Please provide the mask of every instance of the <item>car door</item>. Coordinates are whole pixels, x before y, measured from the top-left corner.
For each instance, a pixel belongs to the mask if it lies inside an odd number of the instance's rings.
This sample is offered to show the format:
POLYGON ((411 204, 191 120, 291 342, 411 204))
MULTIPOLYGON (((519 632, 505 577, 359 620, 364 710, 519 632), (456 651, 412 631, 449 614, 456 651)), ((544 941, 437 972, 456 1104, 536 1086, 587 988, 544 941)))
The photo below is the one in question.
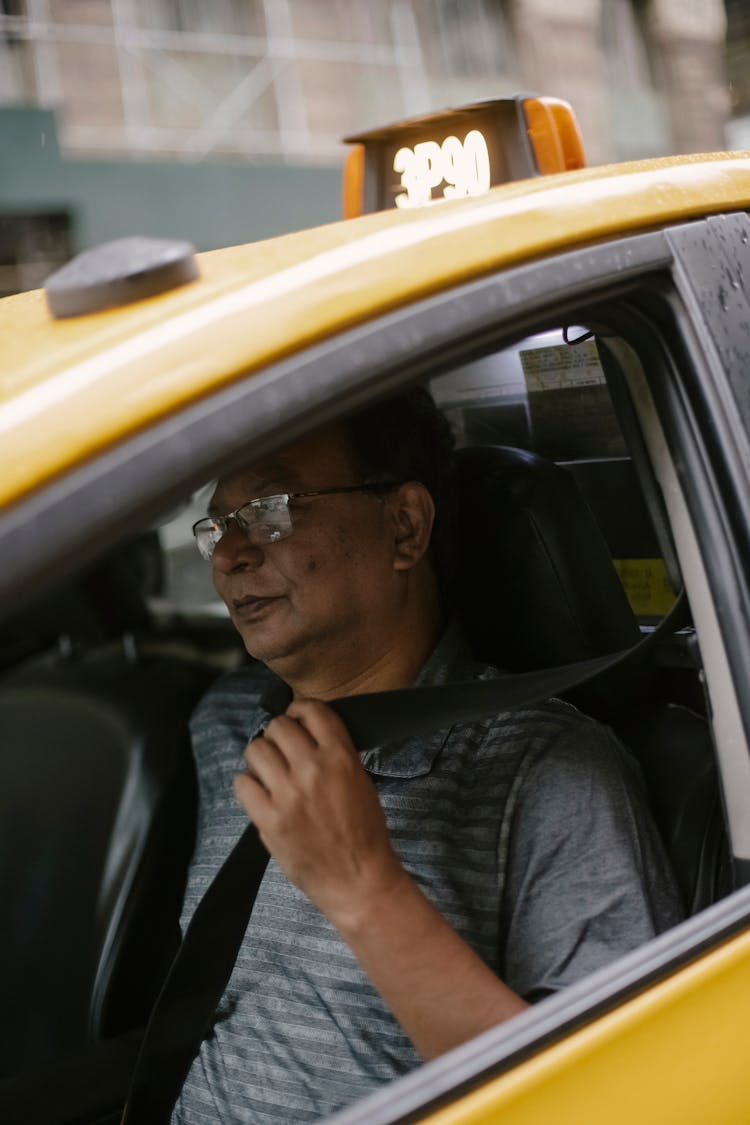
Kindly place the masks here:
POLYGON ((737 890, 665 935, 519 1017, 417 1071, 335 1118, 336 1122, 467 1121, 630 1120, 637 1113, 649 1120, 703 1120, 710 1100, 712 1120, 737 1120, 750 1095, 741 1050, 742 995, 750 983, 750 892, 744 889, 750 858, 750 776, 747 755, 748 588, 747 423, 742 362, 748 347, 745 291, 723 275, 739 280, 748 269, 746 216, 729 216, 607 241, 482 276, 360 323, 173 411, 32 493, 4 514, 0 525, 5 600, 34 597, 34 588, 133 533, 199 484, 245 457, 249 442, 258 454, 413 381, 435 379, 513 348, 546 330, 578 326, 595 334, 612 403, 669 574, 687 590, 694 629, 672 662, 684 660, 691 688, 706 689, 737 890), (706 1025, 718 1029, 706 1047, 706 1025))

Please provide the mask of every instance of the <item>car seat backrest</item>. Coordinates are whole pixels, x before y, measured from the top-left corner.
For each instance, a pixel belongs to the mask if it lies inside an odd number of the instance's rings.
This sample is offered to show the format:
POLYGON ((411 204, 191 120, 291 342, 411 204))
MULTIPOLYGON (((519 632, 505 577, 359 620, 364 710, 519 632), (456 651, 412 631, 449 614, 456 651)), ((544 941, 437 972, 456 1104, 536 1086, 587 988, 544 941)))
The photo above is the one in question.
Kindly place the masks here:
POLYGON ((146 597, 159 592, 162 580, 162 556, 157 532, 147 532, 124 542, 70 579, 54 586, 15 613, 4 616, 0 624, 0 670, 13 668, 21 662, 61 644, 66 650, 91 647, 120 637, 125 633, 148 628, 151 620, 146 597))
POLYGON ((36 656, 0 679, 0 896, 3 903, 3 925, 0 929, 0 993, 3 1010, 0 1072, 9 1075, 33 1069, 101 1039, 144 1023, 177 944, 179 911, 195 826, 195 785, 187 719, 217 671, 187 655, 152 654, 145 592, 158 582, 158 542, 150 535, 125 545, 2 626, 0 636, 15 638, 36 656), (68 640, 65 659, 55 650, 53 633, 68 640))
MULTIPOLYGON (((528 451, 499 446, 464 448, 458 452, 460 541, 463 549, 456 589, 459 612, 476 654, 512 671, 526 671, 590 658, 630 647, 640 639, 639 628, 612 563, 607 545, 570 472, 528 451)), ((572 693, 574 700, 591 713, 606 719, 621 697, 621 688, 611 690, 605 677, 572 693)))
MULTIPOLYGON (((475 654, 515 672, 575 662, 629 647, 640 639, 640 631, 614 567, 610 551, 572 473, 533 454, 506 446, 465 448, 458 452, 460 539, 463 549, 456 587, 458 608, 475 654)), ((617 669, 570 693, 571 700, 588 712, 614 726, 641 761, 655 817, 671 859, 687 907, 694 912, 731 889, 727 841, 721 813, 717 771, 709 724, 703 717, 658 695, 654 701, 655 668, 634 671, 617 669)))
POLYGON ((641 764, 655 819, 661 829, 686 908, 691 915, 732 891, 732 870, 715 762, 707 721, 687 706, 668 703, 649 710, 647 717, 637 716, 620 728, 623 739, 635 750, 641 764))
POLYGON ((2 978, 3 1026, 11 1032, 0 1053, 0 1064, 9 1075, 144 1022, 177 943, 177 921, 194 831, 195 795, 187 733, 187 718, 208 681, 205 669, 173 660, 130 661, 109 651, 73 664, 32 668, 6 679, 0 686, 0 892, 4 906, 4 924, 0 931, 0 974, 2 978))

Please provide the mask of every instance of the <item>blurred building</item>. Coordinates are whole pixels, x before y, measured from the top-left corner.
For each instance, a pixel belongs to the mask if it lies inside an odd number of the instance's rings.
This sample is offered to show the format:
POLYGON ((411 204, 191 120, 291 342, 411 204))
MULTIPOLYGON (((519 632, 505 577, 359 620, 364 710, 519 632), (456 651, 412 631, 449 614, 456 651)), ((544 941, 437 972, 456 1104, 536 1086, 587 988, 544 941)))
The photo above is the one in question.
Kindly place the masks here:
POLYGON ((580 119, 590 163, 724 147, 729 105, 725 72, 726 12, 720 0, 406 0, 0 0, 0 291, 36 285, 54 263, 81 246, 126 233, 157 233, 190 238, 201 248, 246 241, 338 217, 341 137, 385 122, 454 104, 523 91, 551 93, 571 100, 580 119))
POLYGON ((727 16, 727 72, 731 109, 731 117, 727 125, 728 143, 733 148, 750 149, 750 0, 726 0, 727 16))

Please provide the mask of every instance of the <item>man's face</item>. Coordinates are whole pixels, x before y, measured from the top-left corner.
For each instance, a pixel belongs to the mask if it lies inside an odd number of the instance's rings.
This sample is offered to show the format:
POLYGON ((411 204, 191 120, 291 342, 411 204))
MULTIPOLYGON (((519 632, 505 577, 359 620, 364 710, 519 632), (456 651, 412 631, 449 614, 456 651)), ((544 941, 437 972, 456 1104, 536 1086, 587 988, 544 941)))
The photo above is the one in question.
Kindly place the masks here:
MULTIPOLYGON (((361 644, 382 615, 394 611, 398 581, 393 565, 393 524, 388 515, 388 504, 378 494, 350 493, 290 502, 294 530, 288 538, 256 547, 233 522, 214 550, 212 577, 249 654, 273 666, 306 652, 328 654, 331 645, 350 643, 357 636, 361 644)), ((210 506, 211 514, 224 515, 255 498, 285 492, 297 492, 362 483, 343 430, 331 428, 219 481, 210 506)))

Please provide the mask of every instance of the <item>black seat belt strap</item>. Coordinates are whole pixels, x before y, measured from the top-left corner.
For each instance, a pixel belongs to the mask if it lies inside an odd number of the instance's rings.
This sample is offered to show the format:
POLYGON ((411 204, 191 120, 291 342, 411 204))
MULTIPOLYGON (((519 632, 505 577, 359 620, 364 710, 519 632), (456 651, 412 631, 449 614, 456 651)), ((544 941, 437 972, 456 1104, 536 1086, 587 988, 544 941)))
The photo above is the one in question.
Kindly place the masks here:
MULTIPOLYGON (((166 1125, 191 1064, 212 1024, 213 1018, 233 968, 269 857, 253 825, 248 826, 220 869, 196 909, 150 1018, 131 1085, 122 1125, 166 1125)), ((670 613, 652 633, 631 648, 583 662, 491 679, 354 696, 332 701, 330 706, 341 716, 358 750, 367 750, 390 741, 449 727, 458 722, 479 720, 509 709, 530 705, 566 691, 645 654, 657 638, 672 632, 685 609, 681 598, 670 613)))
POLYGON ((354 743, 361 751, 396 740, 449 727, 458 722, 475 721, 490 717, 502 711, 533 704, 570 690, 598 676, 627 664, 635 666, 649 653, 656 642, 673 633, 683 624, 687 613, 686 597, 682 591, 671 610, 658 626, 629 648, 587 660, 545 669, 501 675, 490 680, 478 680, 352 696, 333 701, 329 704, 343 720, 354 743))
POLYGON ((214 1015, 232 971, 269 858, 254 825, 249 824, 198 904, 152 1012, 135 1067, 122 1125, 166 1125, 192 1062, 211 1027, 214 1015))

